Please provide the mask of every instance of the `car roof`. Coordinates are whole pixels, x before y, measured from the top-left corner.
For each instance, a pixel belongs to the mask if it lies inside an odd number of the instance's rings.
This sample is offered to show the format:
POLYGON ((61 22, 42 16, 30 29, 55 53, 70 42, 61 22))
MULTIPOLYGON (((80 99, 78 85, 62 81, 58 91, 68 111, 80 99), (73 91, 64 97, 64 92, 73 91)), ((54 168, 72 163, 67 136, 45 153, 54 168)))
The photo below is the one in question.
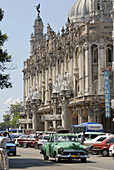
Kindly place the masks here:
POLYGON ((61 134, 57 133, 59 134, 54 134, 50 136, 73 136, 78 137, 74 134, 68 133, 67 134, 63 134, 59 133, 61 134))

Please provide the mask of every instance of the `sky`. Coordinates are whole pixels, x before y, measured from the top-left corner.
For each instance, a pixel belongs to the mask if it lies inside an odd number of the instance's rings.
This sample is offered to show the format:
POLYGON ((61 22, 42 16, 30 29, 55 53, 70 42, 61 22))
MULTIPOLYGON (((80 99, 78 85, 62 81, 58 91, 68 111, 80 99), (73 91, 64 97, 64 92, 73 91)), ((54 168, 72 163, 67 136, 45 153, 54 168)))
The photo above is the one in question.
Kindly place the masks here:
POLYGON ((70 8, 77 1, 75 0, 1 0, 0 3, 0 7, 4 12, 4 16, 1 22, 0 23, 0 29, 3 33, 7 33, 8 37, 8 41, 4 43, 4 50, 7 49, 8 54, 13 56, 12 57, 12 63, 11 63, 15 69, 6 71, 10 74, 10 76, 13 87, 8 89, 0 89, 0 122, 4 121, 3 120, 3 116, 8 110, 8 106, 9 108, 10 104, 14 104, 16 101, 19 102, 23 101, 23 75, 22 71, 24 67, 23 68, 23 63, 30 55, 30 36, 33 31, 33 25, 35 20, 37 16, 36 6, 40 3, 40 15, 43 21, 44 27, 44 34, 46 33, 47 29, 47 24, 49 23, 51 27, 56 33, 61 30, 62 26, 65 26, 70 8))

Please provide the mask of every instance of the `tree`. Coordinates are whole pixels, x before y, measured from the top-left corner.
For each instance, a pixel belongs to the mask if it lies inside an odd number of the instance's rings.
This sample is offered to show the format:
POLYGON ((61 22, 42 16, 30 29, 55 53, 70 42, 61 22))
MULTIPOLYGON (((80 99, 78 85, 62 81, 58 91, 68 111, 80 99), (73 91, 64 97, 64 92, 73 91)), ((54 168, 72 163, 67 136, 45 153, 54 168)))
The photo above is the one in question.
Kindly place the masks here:
MULTIPOLYGON (((5 70, 7 70, 7 63, 11 62, 12 60, 12 59, 11 55, 8 55, 7 50, 3 50, 2 48, 3 48, 4 43, 8 38, 7 34, 2 34, 1 29, 0 32, 0 87, 1 89, 5 88, 9 88, 12 87, 12 83, 8 81, 10 80, 10 78, 9 74, 5 74, 5 70)), ((3 18, 4 13, 1 8, 0 9, 0 22, 3 18)))
POLYGON ((13 128, 17 128, 17 121, 18 119, 22 119, 20 116, 20 111, 22 111, 23 107, 23 106, 22 102, 18 103, 17 101, 16 104, 11 104, 9 108, 8 106, 8 112, 7 110, 5 115, 3 115, 3 123, 0 123, 1 128, 3 124, 3 127, 4 125, 6 129, 8 129, 12 127, 13 128))

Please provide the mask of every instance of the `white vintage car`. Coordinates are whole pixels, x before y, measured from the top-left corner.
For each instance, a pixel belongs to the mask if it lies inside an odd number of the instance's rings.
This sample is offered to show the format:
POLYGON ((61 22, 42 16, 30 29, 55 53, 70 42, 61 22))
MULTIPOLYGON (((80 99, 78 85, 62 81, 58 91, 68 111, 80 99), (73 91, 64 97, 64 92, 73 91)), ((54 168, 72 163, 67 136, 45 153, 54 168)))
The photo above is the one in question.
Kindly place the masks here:
POLYGON ((110 146, 109 151, 109 156, 113 156, 114 158, 114 144, 110 146))

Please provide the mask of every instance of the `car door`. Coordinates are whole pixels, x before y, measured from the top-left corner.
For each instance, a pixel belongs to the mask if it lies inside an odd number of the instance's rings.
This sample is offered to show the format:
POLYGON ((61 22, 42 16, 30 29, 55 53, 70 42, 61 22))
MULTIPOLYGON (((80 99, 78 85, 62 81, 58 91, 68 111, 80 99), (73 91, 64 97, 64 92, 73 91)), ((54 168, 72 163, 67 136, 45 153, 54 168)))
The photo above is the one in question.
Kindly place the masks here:
POLYGON ((106 144, 108 150, 109 148, 113 143, 114 145, 114 137, 110 137, 107 141, 106 144))

